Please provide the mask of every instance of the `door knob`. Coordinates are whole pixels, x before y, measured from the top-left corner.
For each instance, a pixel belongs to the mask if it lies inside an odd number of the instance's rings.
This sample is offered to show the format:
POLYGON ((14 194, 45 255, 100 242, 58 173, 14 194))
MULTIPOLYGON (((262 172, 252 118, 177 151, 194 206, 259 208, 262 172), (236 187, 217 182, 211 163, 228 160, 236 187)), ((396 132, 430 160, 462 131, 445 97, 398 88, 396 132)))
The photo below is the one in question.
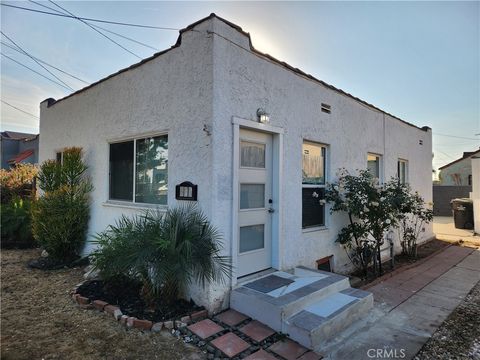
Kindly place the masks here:
POLYGON ((269 214, 270 213, 274 213, 275 211, 275 209, 271 207, 268 209, 269 214))

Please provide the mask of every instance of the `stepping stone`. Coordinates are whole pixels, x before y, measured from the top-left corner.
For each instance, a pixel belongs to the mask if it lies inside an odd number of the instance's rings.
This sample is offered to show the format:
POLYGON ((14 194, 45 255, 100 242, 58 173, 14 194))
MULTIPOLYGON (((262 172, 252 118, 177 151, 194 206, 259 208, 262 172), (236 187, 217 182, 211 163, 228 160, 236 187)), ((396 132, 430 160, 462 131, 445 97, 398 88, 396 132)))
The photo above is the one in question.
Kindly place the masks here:
POLYGON ((231 358, 244 351, 250 347, 250 345, 239 337, 233 333, 229 332, 222 336, 211 341, 211 344, 221 351, 229 357, 231 358))
POLYGON ((249 317, 245 315, 232 309, 230 309, 216 316, 216 319, 230 326, 234 326, 242 322, 247 319, 249 317))
POLYGON ((310 351, 304 354, 296 360, 321 360, 323 357, 312 351, 310 351))
POLYGON ((271 354, 262 349, 260 349, 260 350, 250 355, 243 360, 279 360, 271 354))
POLYGON ((308 351, 308 349, 297 343, 291 340, 287 340, 283 341, 279 341, 273 344, 269 349, 269 350, 282 357, 288 360, 295 360, 297 359, 308 351))
POLYGON ((288 285, 294 282, 294 280, 289 279, 282 277, 274 275, 270 275, 260 279, 244 285, 244 286, 263 293, 268 293, 274 290, 288 285))
POLYGON ((255 320, 249 323, 241 328, 239 330, 246 335, 252 339, 258 342, 260 342, 275 333, 275 331, 262 323, 255 320))
POLYGON ((188 329, 198 336, 203 339, 205 339, 225 329, 218 325, 210 319, 206 319, 189 326, 188 325, 188 329))

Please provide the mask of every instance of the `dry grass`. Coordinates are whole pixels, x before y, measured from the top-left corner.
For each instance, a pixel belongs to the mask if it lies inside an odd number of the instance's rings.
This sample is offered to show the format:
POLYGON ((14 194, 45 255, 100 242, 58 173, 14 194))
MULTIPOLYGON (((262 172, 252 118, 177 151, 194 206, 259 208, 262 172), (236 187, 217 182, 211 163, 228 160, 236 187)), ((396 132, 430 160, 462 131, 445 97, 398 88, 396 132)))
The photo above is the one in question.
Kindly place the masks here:
POLYGON ((81 310, 70 300, 69 291, 74 285, 82 281, 83 272, 79 268, 54 271, 29 270, 25 265, 28 260, 39 256, 39 250, 1 250, 1 359, 83 359, 198 359, 203 357, 201 352, 164 332, 156 334, 124 329, 110 317, 92 310, 81 310))

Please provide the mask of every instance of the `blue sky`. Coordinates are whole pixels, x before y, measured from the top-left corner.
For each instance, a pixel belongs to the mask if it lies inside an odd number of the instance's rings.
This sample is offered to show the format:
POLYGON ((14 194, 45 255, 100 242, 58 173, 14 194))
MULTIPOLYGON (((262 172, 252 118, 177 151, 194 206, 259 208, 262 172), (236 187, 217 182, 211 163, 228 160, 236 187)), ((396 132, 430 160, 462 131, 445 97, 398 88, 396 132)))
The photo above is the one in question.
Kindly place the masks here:
MULTIPOLYGON (((57 3, 78 16, 167 27, 181 28, 213 12, 239 25, 250 34, 255 47, 416 125, 432 127, 434 134, 434 168, 443 165, 480 146, 480 113, 480 2, 146 2, 134 1, 76 2, 64 1, 57 3)), ((88 82, 92 82, 139 61, 136 57, 116 46, 77 20, 33 13, 1 6, 1 30, 31 54, 88 82)), ((68 95, 69 91, 1 56, 1 99, 30 113, 38 115, 39 102, 49 97, 58 98, 68 95)), ((143 42, 161 50, 174 45, 179 31, 144 29, 104 24, 97 25, 143 42)), ((38 131, 38 119, 1 104, 1 130, 38 131)), ((30 59, 2 45, 2 53, 46 75, 52 77, 30 59)), ((114 39, 143 58, 151 55, 156 51, 108 34, 114 39)), ((85 84, 51 70, 77 91, 85 84)), ((30 2, 17 1, 5 1, 1 3, 50 11, 30 2)), ((54 7, 50 2, 40 2, 44 5, 54 7)), ((2 36, 2 42, 9 43, 7 39, 2 36)))

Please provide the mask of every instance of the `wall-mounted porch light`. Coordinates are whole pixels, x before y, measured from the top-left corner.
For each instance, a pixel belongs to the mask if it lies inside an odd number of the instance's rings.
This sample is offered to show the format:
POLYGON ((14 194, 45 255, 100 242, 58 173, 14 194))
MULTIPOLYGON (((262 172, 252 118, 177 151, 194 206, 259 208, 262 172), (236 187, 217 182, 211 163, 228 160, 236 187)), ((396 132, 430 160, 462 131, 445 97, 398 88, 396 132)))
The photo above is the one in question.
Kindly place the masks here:
POLYGON ((265 110, 261 108, 260 108, 258 109, 257 110, 257 117, 259 122, 264 123, 264 124, 269 123, 269 114, 267 114, 265 110))

